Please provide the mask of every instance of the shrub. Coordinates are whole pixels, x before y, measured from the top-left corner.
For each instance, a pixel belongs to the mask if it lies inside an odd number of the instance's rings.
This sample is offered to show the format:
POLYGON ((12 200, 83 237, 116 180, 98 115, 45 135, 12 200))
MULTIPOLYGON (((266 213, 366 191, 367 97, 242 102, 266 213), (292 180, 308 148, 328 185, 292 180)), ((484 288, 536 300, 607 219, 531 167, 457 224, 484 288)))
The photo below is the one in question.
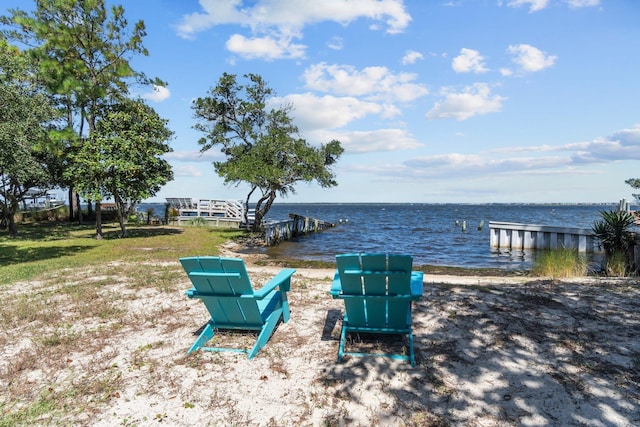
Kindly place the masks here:
POLYGON ((635 270, 634 254, 634 250, 637 240, 636 233, 631 230, 635 223, 634 217, 631 213, 624 211, 611 211, 600 211, 602 219, 595 222, 592 228, 594 235, 598 240, 605 253, 605 259, 603 265, 603 270, 608 274, 614 271, 620 272, 620 264, 623 264, 622 273, 617 275, 625 275, 635 270), (617 264, 616 268, 611 267, 617 264))
POLYGON ((201 217, 197 217, 193 219, 188 221, 188 225, 199 227, 202 227, 207 225, 207 221, 203 218, 201 217))

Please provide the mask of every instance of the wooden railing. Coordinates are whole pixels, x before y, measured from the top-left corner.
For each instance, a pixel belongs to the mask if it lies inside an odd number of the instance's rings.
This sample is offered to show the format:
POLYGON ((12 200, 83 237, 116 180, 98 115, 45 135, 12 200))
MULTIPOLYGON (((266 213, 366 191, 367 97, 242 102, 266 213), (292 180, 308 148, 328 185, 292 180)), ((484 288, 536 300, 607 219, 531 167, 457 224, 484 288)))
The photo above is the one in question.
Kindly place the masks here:
POLYGON ((196 200, 189 198, 167 198, 167 203, 178 211, 178 215, 174 217, 170 218, 170 223, 178 225, 201 224, 216 227, 236 228, 240 226, 244 220, 244 205, 242 201, 238 200, 202 199, 196 200))
POLYGON ((563 227, 514 223, 506 222, 497 222, 489 221, 490 233, 490 246, 494 248, 515 250, 532 249, 575 249, 579 252, 588 253, 601 252, 597 239, 595 239, 591 230, 582 228, 563 227))

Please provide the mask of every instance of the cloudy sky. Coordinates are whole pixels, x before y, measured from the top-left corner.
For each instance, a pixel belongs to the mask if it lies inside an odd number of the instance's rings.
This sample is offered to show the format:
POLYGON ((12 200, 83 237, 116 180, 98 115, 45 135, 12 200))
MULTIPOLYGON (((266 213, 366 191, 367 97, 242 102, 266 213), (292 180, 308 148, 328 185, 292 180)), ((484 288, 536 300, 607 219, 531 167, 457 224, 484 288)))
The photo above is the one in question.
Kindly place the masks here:
MULTIPOLYGON (((144 42, 151 56, 133 59, 134 67, 168 82, 168 87, 140 93, 167 120, 175 135, 172 145, 175 151, 167 157, 174 169, 175 180, 163 188, 154 201, 164 201, 164 197, 245 198, 248 187, 225 187, 210 163, 223 158, 216 152, 199 153, 191 103, 195 98, 204 96, 224 72, 240 75, 259 73, 277 93, 272 105, 293 104, 293 115, 303 138, 313 145, 339 139, 346 150, 335 168, 339 187, 323 190, 316 185, 300 184, 295 194, 282 202, 616 202, 635 191, 623 181, 640 176, 640 3, 635 0, 209 0, 121 0, 130 23, 143 19, 149 32, 144 42)), ((6 0, 4 8, 29 4, 20 0, 6 0)))

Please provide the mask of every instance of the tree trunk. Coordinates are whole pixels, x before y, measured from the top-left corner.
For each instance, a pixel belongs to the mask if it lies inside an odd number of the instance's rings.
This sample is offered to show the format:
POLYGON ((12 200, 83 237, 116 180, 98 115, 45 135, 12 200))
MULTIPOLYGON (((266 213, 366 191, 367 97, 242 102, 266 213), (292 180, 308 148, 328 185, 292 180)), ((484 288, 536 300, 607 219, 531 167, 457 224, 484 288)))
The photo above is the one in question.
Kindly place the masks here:
POLYGON ((79 213, 80 209, 79 199, 79 195, 77 194, 72 186, 70 186, 68 191, 69 209, 69 222, 74 222, 75 220, 79 220, 81 214, 79 213))
POLYGON ((120 238, 127 237, 127 233, 125 221, 125 217, 127 214, 127 210, 121 198, 116 195, 114 199, 116 206, 118 219, 121 230, 120 238))
POLYGON ((272 204, 276 197, 276 191, 270 190, 268 194, 260 198, 256 205, 255 214, 255 219, 252 230, 255 232, 259 230, 262 225, 262 221, 270 209, 272 204), (262 208, 262 203, 266 201, 265 205, 262 208))
POLYGON ((18 209, 18 203, 11 201, 7 206, 7 213, 6 217, 9 234, 10 238, 14 239, 17 238, 18 233, 17 226, 15 220, 15 215, 18 209))
POLYGON ((78 217, 78 224, 80 224, 80 226, 83 222, 83 215, 81 205, 80 195, 77 193, 75 193, 75 197, 77 209, 78 217))
POLYGON ((8 228, 10 238, 14 239, 17 238, 18 233, 14 215, 10 215, 8 219, 7 218, 8 228))
MULTIPOLYGON (((248 220, 249 206, 250 198, 253 193, 256 189, 258 187, 254 186, 253 186, 251 190, 248 194, 246 199, 244 213, 244 219, 245 223, 249 228, 249 218, 248 220)), ((255 221, 254 219, 254 223, 255 225, 255 221)))
POLYGON ((96 204, 96 238, 97 240, 101 240, 103 238, 102 234, 103 234, 101 218, 101 202, 97 201, 96 204))

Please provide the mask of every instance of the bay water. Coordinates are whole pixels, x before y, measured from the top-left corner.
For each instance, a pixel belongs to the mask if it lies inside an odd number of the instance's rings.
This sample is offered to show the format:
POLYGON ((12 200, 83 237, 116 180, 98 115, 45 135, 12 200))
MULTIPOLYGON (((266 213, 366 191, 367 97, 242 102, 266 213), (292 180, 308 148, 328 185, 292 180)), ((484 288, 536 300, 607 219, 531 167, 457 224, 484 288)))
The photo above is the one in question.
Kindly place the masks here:
MULTIPOLYGON (((333 228, 317 233, 312 233, 268 248, 254 249, 266 253, 272 258, 311 260, 335 262, 335 254, 373 252, 412 254, 416 265, 518 269, 528 269, 533 265, 536 251, 495 249, 490 247, 489 221, 495 221, 584 228, 590 229, 595 221, 601 219, 600 212, 616 209, 617 203, 603 204, 419 204, 403 203, 399 204, 361 203, 275 203, 264 220, 285 220, 292 213, 336 224, 333 228), (466 222, 466 231, 461 225, 466 222)), ((164 204, 142 204, 137 208, 144 213, 149 206, 155 209, 156 215, 164 212, 164 204)))
POLYGON ((595 221, 601 218, 599 212, 616 208, 614 204, 563 205, 515 204, 275 204, 266 219, 287 219, 289 212, 337 224, 334 228, 300 237, 288 242, 283 242, 266 250, 268 255, 275 258, 284 258, 333 261, 338 253, 380 252, 413 254, 415 265, 430 265, 468 267, 486 267, 510 269, 529 269, 535 260, 535 251, 495 249, 490 247, 489 221, 497 221, 584 228, 590 229, 595 221))

